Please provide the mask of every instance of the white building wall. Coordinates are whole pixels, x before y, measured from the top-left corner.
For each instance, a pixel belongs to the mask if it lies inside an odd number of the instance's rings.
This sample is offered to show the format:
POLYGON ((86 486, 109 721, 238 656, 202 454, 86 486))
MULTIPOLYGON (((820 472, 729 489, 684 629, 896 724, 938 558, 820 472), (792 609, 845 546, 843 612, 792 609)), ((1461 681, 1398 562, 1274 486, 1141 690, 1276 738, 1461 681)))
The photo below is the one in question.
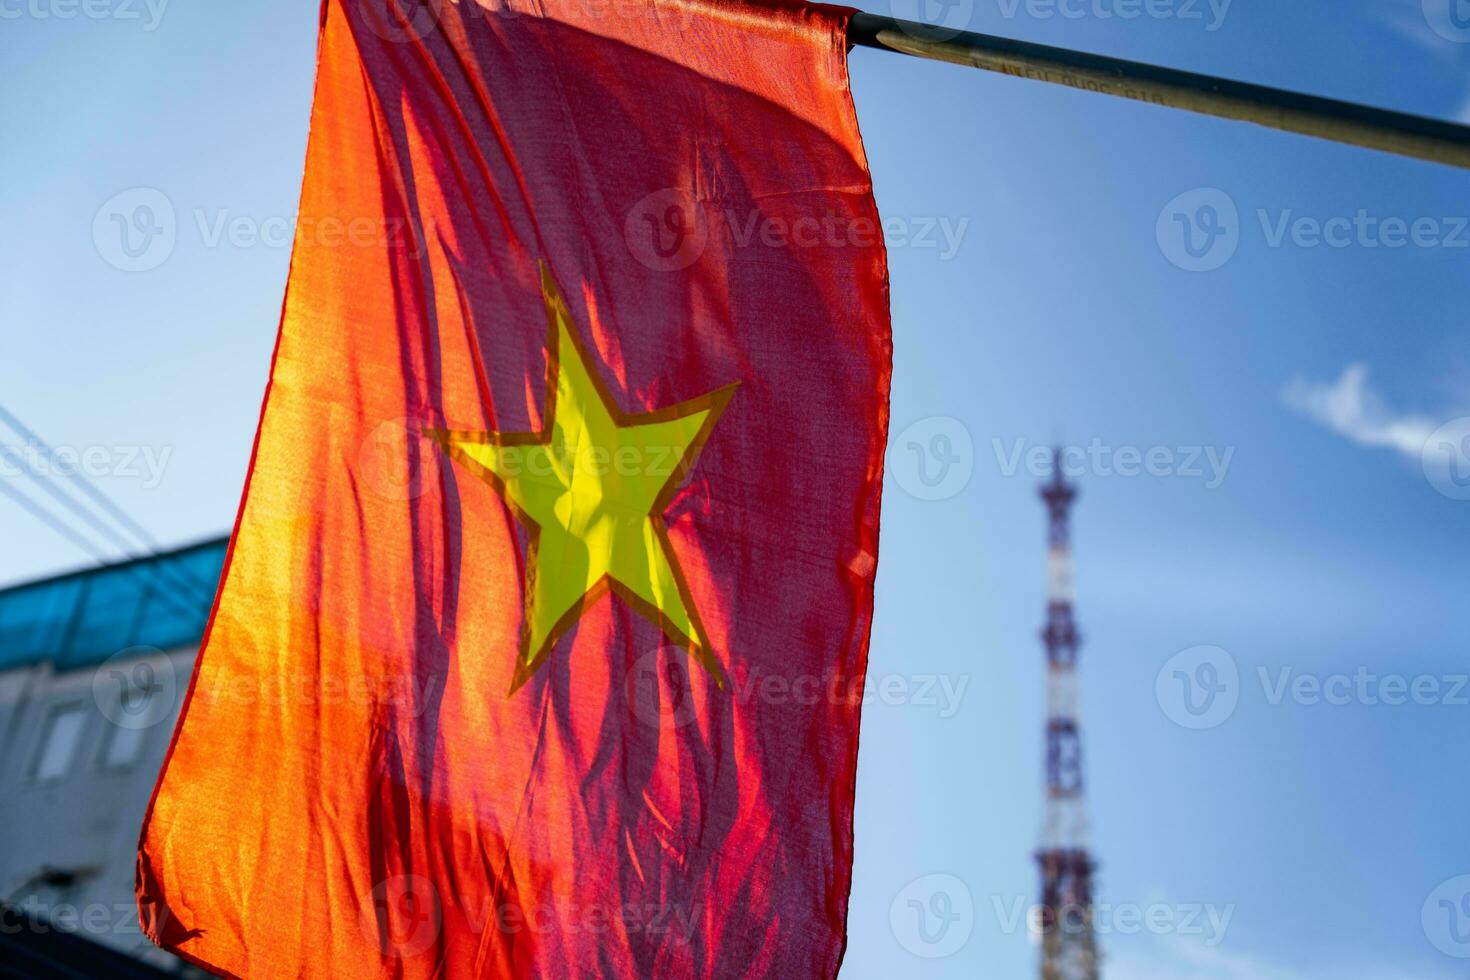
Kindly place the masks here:
POLYGON ((152 945, 139 931, 134 893, 134 866, 139 831, 189 681, 195 648, 166 653, 140 648, 117 655, 97 667, 56 673, 47 662, 0 672, 0 842, 0 897, 9 905, 39 913, 59 930, 71 931, 171 970, 180 962, 152 945))

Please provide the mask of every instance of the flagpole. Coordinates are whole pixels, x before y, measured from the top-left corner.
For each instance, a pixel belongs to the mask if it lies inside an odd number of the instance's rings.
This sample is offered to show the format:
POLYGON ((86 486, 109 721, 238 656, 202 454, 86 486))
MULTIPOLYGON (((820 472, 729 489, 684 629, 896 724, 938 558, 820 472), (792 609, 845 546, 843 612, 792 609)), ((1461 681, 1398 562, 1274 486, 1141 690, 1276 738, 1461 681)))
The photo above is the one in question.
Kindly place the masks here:
POLYGON ((1470 169, 1470 126, 1153 65, 865 13, 854 14, 847 33, 852 44, 951 63, 1224 118, 1241 120, 1281 130, 1470 169))

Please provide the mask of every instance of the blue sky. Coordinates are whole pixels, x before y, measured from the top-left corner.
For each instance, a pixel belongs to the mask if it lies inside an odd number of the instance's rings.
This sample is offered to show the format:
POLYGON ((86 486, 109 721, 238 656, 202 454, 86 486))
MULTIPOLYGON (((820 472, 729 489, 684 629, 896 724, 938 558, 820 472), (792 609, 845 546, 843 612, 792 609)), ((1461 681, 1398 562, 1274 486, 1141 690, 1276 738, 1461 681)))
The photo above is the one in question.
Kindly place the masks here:
MULTIPOLYGON (((867 50, 852 56, 854 93, 890 238, 895 334, 893 425, 870 685, 890 677, 910 695, 873 700, 864 714, 848 976, 1017 977, 1034 973, 1036 950, 1012 913, 1037 895, 1032 852, 1040 826, 1044 525, 1026 452, 1059 439, 1081 451, 1075 535, 1085 731, 1099 900, 1115 911, 1102 943, 1110 976, 1193 980, 1451 977, 1460 952, 1431 892, 1470 869, 1465 824, 1470 691, 1452 692, 1467 664, 1463 616, 1470 509, 1443 458, 1419 450, 1439 427, 1470 415, 1464 284, 1470 269, 1470 175, 1451 169, 867 50), (907 899, 930 903, 939 889, 961 917, 937 946, 915 940, 907 899), (1190 715, 1175 674, 1226 677, 1228 714, 1190 715), (1234 229, 1195 259, 1180 237, 1186 224, 1202 237, 1207 204, 1234 229), (952 477, 930 490, 915 468, 929 447, 947 436, 952 477), (1173 923, 1128 931, 1128 909, 1173 923), (1391 705, 1394 675, 1424 694, 1391 705), (1418 242, 1395 245, 1394 222, 1419 229, 1418 242), (1313 681, 1350 696, 1313 702, 1313 681), (1130 477, 1129 452, 1153 463, 1130 477)), ((4 404, 59 446, 100 449, 98 482, 165 543, 223 532, 233 519, 268 366, 288 256, 309 107, 316 5, 171 3, 102 4, 106 18, 10 17, 0 28, 3 215, 4 404), (150 271, 121 272, 94 242, 93 220, 112 196, 139 186, 161 191, 177 214, 177 245, 150 271), (213 232, 242 217, 258 242, 213 232)), ((1123 19, 1128 0, 1046 3, 929 0, 926 15, 983 30, 1470 122, 1470 48, 1436 0, 1155 3, 1156 15, 1123 19)), ((0 499, 0 583, 86 563, 86 557, 0 499)))

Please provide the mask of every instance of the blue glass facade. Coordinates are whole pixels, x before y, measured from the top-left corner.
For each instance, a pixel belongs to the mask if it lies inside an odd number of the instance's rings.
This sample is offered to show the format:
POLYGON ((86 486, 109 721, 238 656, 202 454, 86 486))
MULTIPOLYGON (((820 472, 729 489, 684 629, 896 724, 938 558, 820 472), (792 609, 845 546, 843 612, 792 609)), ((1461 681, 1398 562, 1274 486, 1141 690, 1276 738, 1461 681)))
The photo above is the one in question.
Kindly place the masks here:
POLYGON ((0 591, 0 670, 48 660, 60 671, 93 665, 128 647, 149 646, 164 650, 195 644, 202 637, 219 580, 228 540, 219 538, 154 556, 50 578, 0 591))

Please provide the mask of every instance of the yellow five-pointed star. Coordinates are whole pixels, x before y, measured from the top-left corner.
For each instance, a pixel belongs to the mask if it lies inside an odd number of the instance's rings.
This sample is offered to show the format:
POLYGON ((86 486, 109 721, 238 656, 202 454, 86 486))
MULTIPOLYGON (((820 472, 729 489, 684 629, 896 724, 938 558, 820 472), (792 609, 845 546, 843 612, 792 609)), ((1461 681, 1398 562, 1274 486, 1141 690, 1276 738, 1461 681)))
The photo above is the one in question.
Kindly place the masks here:
POLYGON ((610 588, 685 648, 723 685, 722 676, 661 517, 739 382, 695 399, 646 414, 622 414, 582 346, 565 305, 547 269, 542 266, 542 286, 549 327, 546 406, 540 433, 428 431, 445 452, 492 485, 527 530, 530 543, 525 569, 524 613, 513 692, 540 666, 559 637, 576 622, 583 610, 610 588))

